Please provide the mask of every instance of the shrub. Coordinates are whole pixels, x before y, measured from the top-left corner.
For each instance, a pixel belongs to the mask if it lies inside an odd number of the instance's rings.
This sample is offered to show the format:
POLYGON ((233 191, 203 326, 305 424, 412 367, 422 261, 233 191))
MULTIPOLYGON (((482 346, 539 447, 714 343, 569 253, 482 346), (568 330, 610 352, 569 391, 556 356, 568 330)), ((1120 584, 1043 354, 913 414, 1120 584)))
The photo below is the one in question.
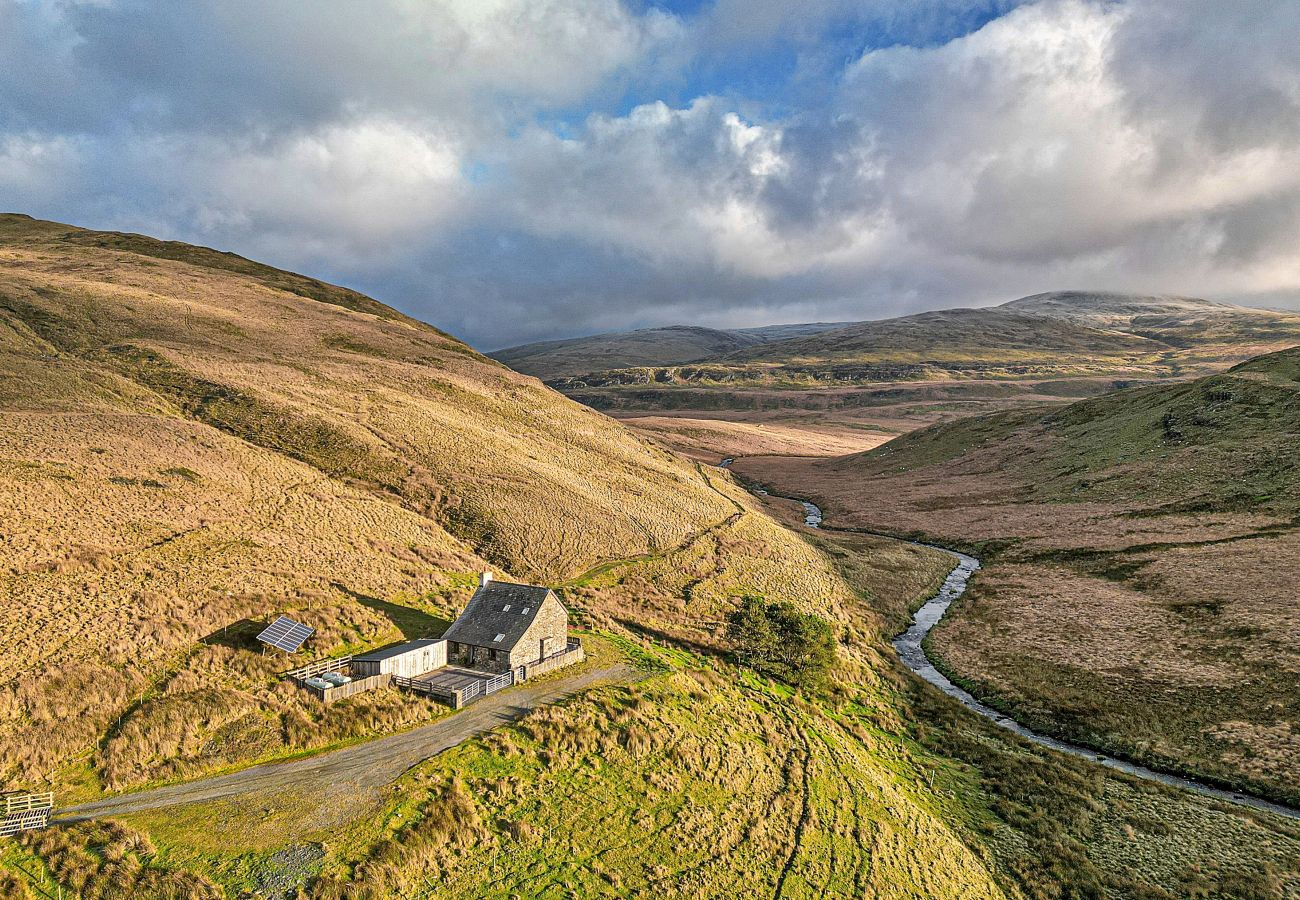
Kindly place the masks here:
POLYGON ((738 663, 797 687, 813 689, 821 685, 835 660, 834 638, 830 624, 816 615, 801 612, 790 603, 770 603, 758 597, 746 596, 728 618, 727 635, 738 663))
POLYGON ((126 900, 130 898, 147 897, 162 900, 218 900, 225 894, 218 886, 202 876, 189 872, 164 868, 157 864, 156 850, 147 837, 118 822, 107 820, 51 828, 21 835, 18 842, 28 852, 40 857, 60 889, 71 888, 77 896, 92 900, 126 900))

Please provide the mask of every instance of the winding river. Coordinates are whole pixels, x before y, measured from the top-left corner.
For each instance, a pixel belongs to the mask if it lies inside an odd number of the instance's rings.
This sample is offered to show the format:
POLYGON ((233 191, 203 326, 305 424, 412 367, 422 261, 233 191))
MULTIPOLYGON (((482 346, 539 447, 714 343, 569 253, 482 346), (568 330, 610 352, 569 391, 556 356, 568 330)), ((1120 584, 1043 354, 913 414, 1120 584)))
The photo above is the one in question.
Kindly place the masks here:
MULTIPOLYGON (((1247 794, 1221 789, 1187 778, 1153 770, 1119 758, 1035 732, 1000 712, 982 703, 971 694, 955 684, 936 668, 923 645, 924 639, 942 618, 954 601, 964 594, 971 578, 980 567, 979 559, 943 547, 915 542, 906 542, 944 551, 956 557, 958 561, 937 593, 914 613, 910 626, 892 642, 899 657, 909 669, 969 709, 1032 742, 1139 778, 1190 791, 1212 798, 1300 821, 1300 810, 1247 794)), ((823 524, 822 509, 808 501, 787 497, 803 505, 806 527, 817 528, 823 524)), ((723 460, 723 467, 729 466, 732 459, 723 460)))
POLYGON ((1000 712, 982 703, 971 694, 955 684, 936 668, 923 645, 924 639, 945 614, 952 603, 964 593, 972 576, 980 567, 979 561, 973 557, 944 548, 936 548, 955 555, 959 561, 946 578, 938 593, 917 610, 909 627, 892 642, 901 660, 915 673, 969 709, 1030 741, 1140 778, 1191 791, 1212 798, 1300 820, 1300 810, 1250 795, 1221 789, 1187 778, 1158 771, 1112 756, 1035 732, 1000 712))

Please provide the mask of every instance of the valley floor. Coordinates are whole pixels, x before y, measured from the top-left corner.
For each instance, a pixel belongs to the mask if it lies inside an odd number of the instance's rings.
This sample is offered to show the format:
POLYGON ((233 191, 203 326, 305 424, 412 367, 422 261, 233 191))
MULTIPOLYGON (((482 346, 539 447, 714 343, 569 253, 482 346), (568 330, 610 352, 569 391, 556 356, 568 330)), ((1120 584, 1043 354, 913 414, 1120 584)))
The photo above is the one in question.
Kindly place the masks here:
POLYGON ((833 520, 844 525, 919 536, 981 551, 986 564, 970 593, 934 631, 929 645, 952 680, 1032 728, 1163 769, 1263 795, 1290 805, 1300 804, 1300 710, 1295 603, 1290 588, 1300 576, 1298 534, 1288 520, 1238 513, 1131 516, 1124 504, 1023 502, 994 471, 960 471, 854 474, 854 463, 758 457, 737 460, 737 472, 781 491, 814 498, 833 520))

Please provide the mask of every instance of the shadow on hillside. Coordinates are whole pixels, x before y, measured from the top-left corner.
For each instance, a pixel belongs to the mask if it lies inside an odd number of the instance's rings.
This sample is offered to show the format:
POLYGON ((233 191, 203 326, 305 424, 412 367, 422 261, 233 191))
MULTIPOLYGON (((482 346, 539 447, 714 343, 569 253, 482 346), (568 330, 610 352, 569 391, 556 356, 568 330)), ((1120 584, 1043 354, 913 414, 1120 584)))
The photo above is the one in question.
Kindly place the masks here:
POLYGON ((338 582, 330 582, 333 587, 360 603, 387 616, 402 633, 405 640, 412 640, 420 638, 440 637, 451 624, 449 620, 409 607, 393 603, 355 591, 338 582))
POLYGON ((260 648, 255 636, 266 628, 271 622, 243 618, 216 630, 201 638, 200 643, 212 646, 221 646, 236 650, 255 650, 260 648))
POLYGON ((684 637, 624 618, 619 618, 615 621, 638 636, 656 643, 682 648, 704 656, 713 657, 720 657, 724 655, 718 648, 684 637))

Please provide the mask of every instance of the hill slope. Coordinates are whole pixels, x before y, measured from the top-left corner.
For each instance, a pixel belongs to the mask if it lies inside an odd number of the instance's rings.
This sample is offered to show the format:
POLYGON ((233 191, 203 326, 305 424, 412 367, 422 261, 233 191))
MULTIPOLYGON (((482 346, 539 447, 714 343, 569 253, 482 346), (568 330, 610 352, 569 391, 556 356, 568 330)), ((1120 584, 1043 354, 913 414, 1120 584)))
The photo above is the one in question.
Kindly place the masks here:
POLYGON ((930 312, 874 322, 865 322, 811 336, 802 337, 735 352, 728 359, 785 364, 829 360, 886 361, 1006 359, 1010 352, 1027 361, 1054 352, 1081 354, 1144 353, 1153 350, 1149 341, 1083 325, 995 307, 991 309, 956 309, 930 312))
POLYGON ((996 308, 1022 314, 1067 320, 1095 326, 1101 326, 1127 330, 1137 319, 1150 316, 1169 318, 1197 319, 1209 316, 1236 315, 1255 315, 1273 317, 1275 313, 1197 298, 1166 295, 1145 295, 1077 290, 1040 293, 1005 302, 996 308))
POLYGON ((851 325, 749 347, 684 364, 638 366, 548 379, 550 384, 578 401, 619 416, 656 437, 703 458, 761 453, 771 441, 749 439, 753 427, 774 427, 803 437, 787 444, 800 454, 832 456, 843 432, 859 432, 864 450, 886 437, 961 415, 1075 399, 1142 382, 1209 374, 1259 354, 1300 344, 1300 315, 1234 306, 1204 300, 1070 291, 1036 295, 989 308, 944 310, 851 325))
POLYGON ((690 532, 690 522, 725 518, 729 505, 680 462, 646 447, 620 427, 510 372, 442 333, 356 294, 245 261, 232 268, 226 255, 132 236, 107 236, 8 216, 0 225, 7 405, 47 411, 55 400, 62 412, 114 421, 124 415, 149 417, 172 429, 182 420, 200 423, 310 466, 323 474, 380 493, 405 510, 430 517, 480 553, 522 575, 560 577, 622 552, 671 546, 690 532), (563 518, 601 523, 600 532, 578 547, 567 542, 553 524, 563 518))
POLYGON ((869 382, 942 378, 1030 378, 1093 376, 1100 373, 1153 377, 1230 362, 1300 343, 1300 315, 1234 306, 1204 300, 1071 291, 1034 295, 994 307, 933 311, 891 319, 863 322, 701 357, 691 364, 646 371, 654 363, 555 381, 561 388, 650 383, 717 383, 732 386, 778 384, 864 384, 869 382))
POLYGON ((1146 337, 1178 349, 1211 346, 1234 348, 1238 354, 1253 355, 1295 343, 1300 317, 1295 313, 1240 306, 1195 298, 1064 291, 1034 295, 1003 304, 999 309, 1025 314, 1074 322, 1085 326, 1115 330, 1146 337))
MULTIPOLYGON (((277 612, 300 612, 321 630, 317 650, 356 647, 441 628, 439 619, 463 600, 475 571, 490 567, 530 580, 558 583, 603 561, 672 550, 714 531, 766 547, 786 541, 785 531, 748 512, 744 493, 434 329, 351 291, 207 249, 6 216, 0 218, 0 461, 0 774, 45 780, 62 760, 96 741, 106 723, 169 667, 192 690, 141 710, 139 744, 100 761, 116 785, 152 776, 212 738, 234 756, 210 755, 209 765, 271 750, 289 731, 265 733, 268 704, 292 718, 301 702, 262 697, 271 657, 240 674, 224 667, 253 663, 232 650, 194 644, 234 624, 240 641, 256 620, 277 612), (160 736, 181 709, 213 706, 175 736, 160 736), (210 691, 214 679, 241 686, 237 699, 210 691)), ((790 547, 806 564, 785 579, 743 564, 741 551, 719 578, 700 576, 690 617, 675 605, 659 617, 646 611, 646 598, 602 597, 605 612, 635 611, 661 628, 702 627, 731 594, 759 589, 829 601, 848 592, 806 548, 790 547)), ((405 705, 386 720, 391 727, 428 711, 405 705)))

